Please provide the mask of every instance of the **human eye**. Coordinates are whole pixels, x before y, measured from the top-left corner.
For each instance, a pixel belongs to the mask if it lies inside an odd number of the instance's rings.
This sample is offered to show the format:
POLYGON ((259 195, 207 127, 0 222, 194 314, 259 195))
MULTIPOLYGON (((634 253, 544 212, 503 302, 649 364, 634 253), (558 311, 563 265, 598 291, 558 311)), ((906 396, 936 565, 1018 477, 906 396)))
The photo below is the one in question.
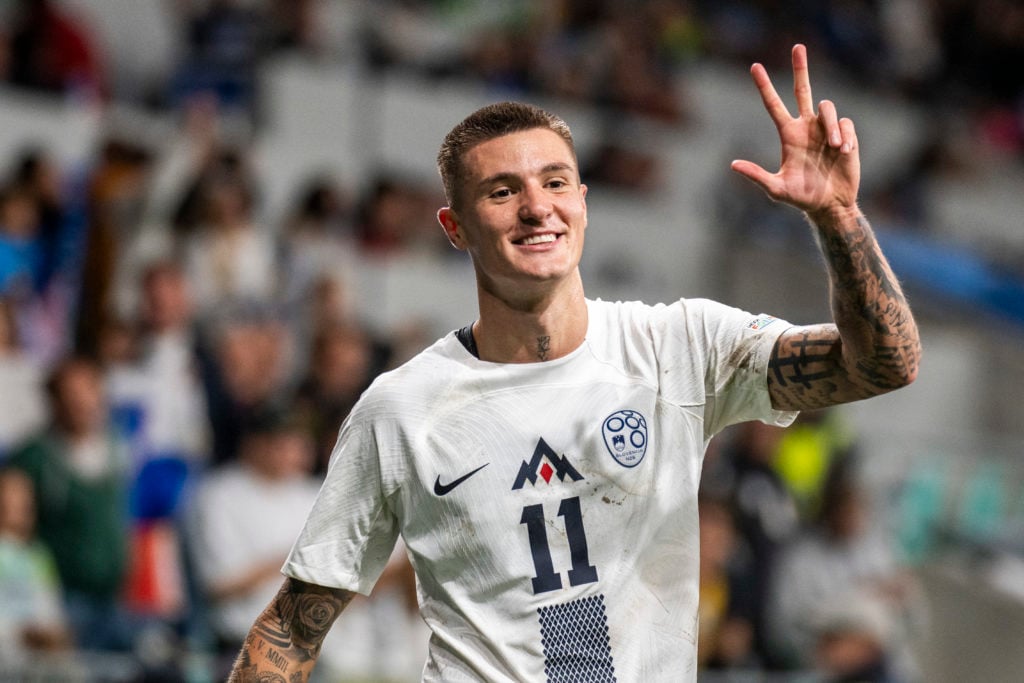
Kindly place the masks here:
POLYGON ((502 187, 491 191, 488 197, 492 199, 505 199, 512 196, 512 192, 511 188, 506 187, 502 187))

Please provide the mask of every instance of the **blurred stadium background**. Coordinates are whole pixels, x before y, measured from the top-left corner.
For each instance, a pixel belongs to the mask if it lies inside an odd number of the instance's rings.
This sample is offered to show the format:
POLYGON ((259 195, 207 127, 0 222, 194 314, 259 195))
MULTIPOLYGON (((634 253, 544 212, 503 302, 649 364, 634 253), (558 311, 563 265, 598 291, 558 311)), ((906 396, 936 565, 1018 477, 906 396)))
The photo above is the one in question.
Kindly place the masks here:
MULTIPOLYGON (((906 391, 819 415, 766 440, 772 474, 800 522, 772 551, 781 554, 814 524, 831 473, 841 461, 867 497, 872 531, 885 538, 914 603, 897 617, 907 648, 884 653, 903 681, 1018 681, 1024 666, 1024 127, 1024 6, 1014 0, 723 0, 5 0, 0 3, 0 348, 0 459, 15 458, 28 440, 58 433, 60 398, 47 393, 47 377, 70 357, 90 359, 102 378, 104 411, 124 448, 125 556, 108 600, 136 637, 86 649, 74 629, 74 609, 54 612, 69 621, 53 640, 27 647, 13 601, 0 605, 0 670, 15 680, 214 680, 232 636, 219 631, 217 587, 227 568, 196 566, 195 548, 216 538, 200 514, 203 484, 219 470, 253 458, 255 436, 296 430, 308 438, 308 475, 318 478, 338 422, 369 379, 475 315, 475 288, 469 263, 447 245, 433 215, 443 202, 433 160, 443 134, 474 107, 500 99, 527 99, 562 114, 575 133, 591 213, 583 273, 590 297, 660 301, 703 296, 804 324, 828 319, 827 285, 821 261, 800 215, 772 203, 728 170, 733 157, 774 164, 777 138, 746 71, 753 60, 765 63, 785 97, 790 45, 807 43, 816 98, 830 97, 857 124, 863 164, 862 205, 916 308, 926 349, 920 378, 906 391), (160 330, 174 329, 173 354, 159 357, 160 330)), ((345 633, 363 652, 325 667, 322 680, 414 680, 421 634, 402 605, 403 578, 397 578, 392 599, 362 610, 345 633)), ((706 656, 701 681, 830 680, 820 639, 812 650, 781 656, 758 635, 706 656)), ((708 472, 728 471, 747 436, 735 431, 712 443, 708 472)), ((732 568, 750 555, 747 530, 733 523, 722 566, 738 601, 732 568)), ((738 502, 727 475, 707 486, 727 508, 738 502)), ((60 581, 74 585, 72 551, 55 550, 60 581)), ((0 564, 0 595, 16 595, 18 580, 0 564)), ((743 615, 724 605, 721 620, 743 615)))

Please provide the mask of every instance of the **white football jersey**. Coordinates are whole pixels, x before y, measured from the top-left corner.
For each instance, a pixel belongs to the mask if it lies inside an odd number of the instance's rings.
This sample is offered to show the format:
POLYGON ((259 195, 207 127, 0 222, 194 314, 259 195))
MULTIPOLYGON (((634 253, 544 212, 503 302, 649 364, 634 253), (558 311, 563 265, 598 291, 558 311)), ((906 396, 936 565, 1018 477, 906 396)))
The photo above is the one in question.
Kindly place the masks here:
POLYGON ((767 363, 775 340, 789 325, 769 316, 751 314, 706 300, 683 300, 669 306, 588 301, 589 321, 585 343, 565 357, 540 363, 502 364, 479 361, 452 333, 400 368, 382 376, 368 389, 343 426, 320 496, 283 570, 305 582, 369 593, 401 533, 416 571, 422 615, 432 631, 424 681, 695 681, 698 591, 698 489, 702 459, 709 438, 729 424, 754 419, 787 425, 795 415, 772 410, 767 389, 767 363))

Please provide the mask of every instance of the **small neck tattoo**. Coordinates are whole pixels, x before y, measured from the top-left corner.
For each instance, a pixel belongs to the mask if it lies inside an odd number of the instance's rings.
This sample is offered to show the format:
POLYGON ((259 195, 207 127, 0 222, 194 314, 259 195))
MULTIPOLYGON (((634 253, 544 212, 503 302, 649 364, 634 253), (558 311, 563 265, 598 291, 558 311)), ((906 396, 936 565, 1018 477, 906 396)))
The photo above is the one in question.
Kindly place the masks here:
POLYGON ((537 356, 540 361, 547 361, 550 348, 550 336, 539 336, 537 339, 537 356))

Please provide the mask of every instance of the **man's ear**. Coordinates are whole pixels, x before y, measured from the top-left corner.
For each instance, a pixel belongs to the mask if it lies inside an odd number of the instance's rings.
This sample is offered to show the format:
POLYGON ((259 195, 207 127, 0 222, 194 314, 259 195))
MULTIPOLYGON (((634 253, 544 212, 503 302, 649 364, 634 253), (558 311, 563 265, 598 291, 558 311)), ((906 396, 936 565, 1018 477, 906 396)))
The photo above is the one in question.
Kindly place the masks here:
POLYGON ((586 198, 588 187, 584 184, 580 183, 580 192, 581 200, 584 210, 584 229, 586 229, 588 222, 587 215, 587 211, 586 198))
POLYGON ((456 249, 465 250, 466 245, 460 231, 458 218, 453 209, 449 207, 443 207, 437 211, 437 218, 443 229, 449 241, 456 249))

